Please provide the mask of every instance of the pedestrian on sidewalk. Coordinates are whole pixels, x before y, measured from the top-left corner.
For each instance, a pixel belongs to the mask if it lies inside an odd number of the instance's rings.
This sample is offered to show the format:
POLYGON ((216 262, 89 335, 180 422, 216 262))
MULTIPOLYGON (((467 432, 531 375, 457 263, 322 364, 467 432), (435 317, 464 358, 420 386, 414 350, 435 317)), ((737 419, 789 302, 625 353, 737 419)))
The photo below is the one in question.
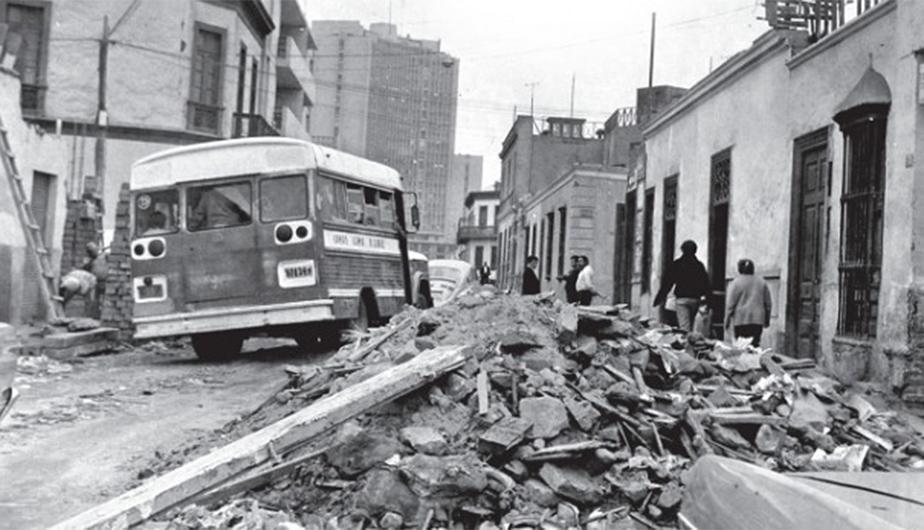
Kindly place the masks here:
POLYGON ((578 276, 581 270, 581 262, 580 257, 576 255, 572 255, 570 258, 570 263, 571 267, 569 271, 566 275, 557 277, 557 279, 564 282, 564 286, 566 301, 569 305, 578 302, 576 285, 578 276))
POLYGON ((526 268, 523 273, 522 284, 522 295, 535 295, 540 293, 540 281, 536 272, 535 272, 539 262, 538 257, 532 255, 527 258, 526 268))
POLYGON ((733 328, 735 338, 752 338, 752 346, 759 347, 763 328, 769 327, 772 307, 772 302, 768 285, 763 279, 754 275, 755 267, 754 262, 749 259, 740 259, 737 265, 739 275, 732 283, 728 290, 726 306, 725 329, 733 328))
POLYGON ((577 296, 579 305, 586 306, 590 306, 595 296, 603 296, 595 289, 593 281, 593 269, 590 264, 588 256, 580 256, 581 268, 577 278, 576 285, 577 296))
POLYGON ((487 262, 484 262, 482 266, 479 270, 480 285, 485 285, 490 283, 491 268, 487 262))
POLYGON ((670 264, 662 281, 661 287, 654 300, 654 307, 663 307, 668 294, 673 287, 675 298, 675 308, 679 327, 687 331, 692 331, 695 316, 701 303, 706 303, 708 294, 710 290, 710 281, 704 265, 696 256, 697 246, 693 240, 687 240, 682 243, 681 248, 682 256, 670 264))

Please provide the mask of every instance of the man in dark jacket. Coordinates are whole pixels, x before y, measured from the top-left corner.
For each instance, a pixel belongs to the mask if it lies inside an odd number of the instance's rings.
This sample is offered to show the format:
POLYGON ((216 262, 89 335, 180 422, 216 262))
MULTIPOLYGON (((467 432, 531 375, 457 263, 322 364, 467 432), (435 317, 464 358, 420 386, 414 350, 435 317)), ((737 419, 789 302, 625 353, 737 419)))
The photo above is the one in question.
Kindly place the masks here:
POLYGON ((540 282, 535 270, 537 268, 539 261, 538 257, 534 256, 529 256, 527 259, 527 266, 523 273, 522 286, 522 295, 534 295, 540 293, 540 282))
POLYGON ((681 246, 682 256, 673 262, 668 268, 662 281, 661 287, 654 300, 655 307, 662 307, 669 292, 674 288, 674 294, 676 298, 676 310, 679 327, 688 331, 692 330, 694 319, 700 303, 706 302, 706 298, 711 289, 709 278, 703 263, 696 258, 697 244, 690 240, 686 240, 681 246))
POLYGON ((578 301, 577 291, 576 287, 577 279, 581 269, 581 261, 577 255, 572 255, 570 259, 571 268, 565 276, 561 276, 556 279, 564 282, 564 289, 567 303, 572 304, 578 301))

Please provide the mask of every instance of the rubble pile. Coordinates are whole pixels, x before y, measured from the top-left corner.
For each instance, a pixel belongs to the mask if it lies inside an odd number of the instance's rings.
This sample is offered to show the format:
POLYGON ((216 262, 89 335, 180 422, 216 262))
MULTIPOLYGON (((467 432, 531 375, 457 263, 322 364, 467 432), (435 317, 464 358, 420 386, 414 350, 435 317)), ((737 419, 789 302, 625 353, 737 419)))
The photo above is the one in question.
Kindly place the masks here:
MULTIPOLYGON (((674 526, 684 497, 685 473, 701 455, 719 454, 779 471, 820 470, 915 470, 924 468, 924 441, 897 413, 880 411, 867 398, 817 371, 812 360, 790 358, 740 342, 730 345, 654 324, 619 307, 575 308, 548 297, 507 297, 486 289, 437 309, 406 312, 362 342, 346 345, 324 367, 289 368, 290 383, 237 427, 252 431, 324 396, 337 392, 438 345, 468 344, 466 365, 425 388, 345 424, 325 442, 327 450, 264 487, 237 495, 261 505, 286 513, 307 529, 417 526, 425 528, 594 527, 674 526)), ((174 517, 170 528, 212 528, 188 524, 211 514, 196 506, 174 517)))

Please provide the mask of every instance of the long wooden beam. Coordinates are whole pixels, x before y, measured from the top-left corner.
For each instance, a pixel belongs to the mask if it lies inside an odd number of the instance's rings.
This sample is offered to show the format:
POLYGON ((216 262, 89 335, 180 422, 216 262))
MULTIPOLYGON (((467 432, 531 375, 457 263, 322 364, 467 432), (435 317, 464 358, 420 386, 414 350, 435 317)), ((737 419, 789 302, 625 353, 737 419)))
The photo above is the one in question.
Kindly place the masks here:
POLYGON ((420 354, 406 363, 391 368, 373 377, 317 402, 281 420, 184 465, 105 503, 92 508, 54 526, 55 530, 76 529, 122 529, 136 525, 209 489, 218 484, 272 459, 354 417, 400 397, 463 365, 466 358, 466 346, 444 346, 420 354))

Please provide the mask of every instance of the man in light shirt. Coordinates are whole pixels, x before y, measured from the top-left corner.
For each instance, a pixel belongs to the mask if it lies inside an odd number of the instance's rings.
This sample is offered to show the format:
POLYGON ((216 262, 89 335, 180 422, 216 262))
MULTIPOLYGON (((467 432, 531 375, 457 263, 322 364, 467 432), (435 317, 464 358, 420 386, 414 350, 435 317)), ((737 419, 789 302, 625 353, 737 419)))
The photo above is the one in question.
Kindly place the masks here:
POLYGON ((579 305, 586 306, 591 306, 594 296, 602 296, 596 290, 593 283, 593 270, 590 264, 587 256, 580 256, 582 267, 578 275, 576 284, 577 296, 579 305))

